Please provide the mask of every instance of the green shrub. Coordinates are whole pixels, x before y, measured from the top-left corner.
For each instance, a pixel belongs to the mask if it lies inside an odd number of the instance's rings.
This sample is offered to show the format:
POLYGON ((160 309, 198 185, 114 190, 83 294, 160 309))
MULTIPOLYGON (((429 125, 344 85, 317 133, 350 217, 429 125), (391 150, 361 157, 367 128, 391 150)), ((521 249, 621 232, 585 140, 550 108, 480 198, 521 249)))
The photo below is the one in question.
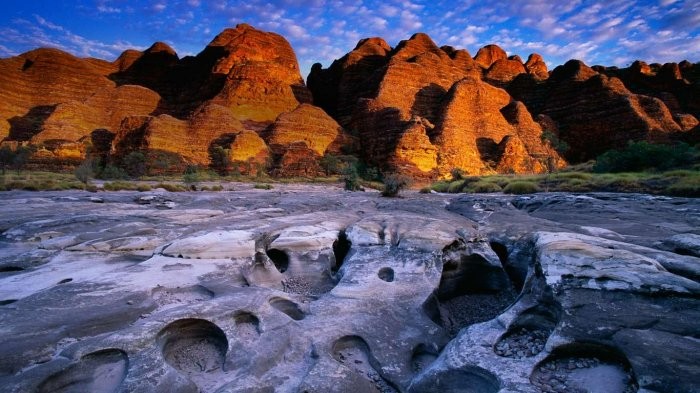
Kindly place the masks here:
POLYGON ((273 188, 274 187, 270 184, 265 184, 257 183, 252 187, 255 189, 269 190, 273 188))
POLYGON ((348 191, 359 191, 363 189, 360 183, 360 177, 356 165, 352 164, 346 167, 343 171, 343 175, 344 189, 348 191))
POLYGON ((159 183, 154 187, 157 188, 162 188, 170 192, 181 192, 188 191, 186 190, 188 189, 183 186, 178 184, 166 183, 159 183))
POLYGON ((215 185, 211 187, 211 191, 219 192, 224 190, 224 187, 220 185, 215 185))
POLYGON ((121 168, 111 165, 107 165, 100 172, 97 177, 101 179, 108 180, 117 180, 126 179, 128 176, 126 172, 121 168))
POLYGON ((475 193, 488 193, 499 192, 503 189, 498 184, 486 181, 478 181, 473 183, 468 186, 467 191, 475 193))
POLYGON ((696 177, 681 178, 677 183, 672 184, 666 188, 664 193, 674 196, 691 197, 700 197, 700 176, 694 176, 696 177))
POLYGON ((450 183, 445 181, 441 181, 436 183, 431 186, 432 190, 442 193, 447 192, 448 186, 449 188, 450 183))
POLYGON ((409 186, 410 182, 409 178, 403 175, 397 174, 388 174, 384 176, 384 187, 381 194, 385 197, 394 197, 398 195, 400 191, 409 186))
POLYGON ((151 191, 152 189, 150 185, 146 184, 140 184, 136 186, 136 190, 140 192, 142 192, 151 191))
POLYGON ((450 172, 452 180, 453 181, 462 180, 464 177, 464 173, 462 169, 460 168, 453 168, 450 172))
POLYGON ((597 158, 593 170, 600 173, 607 172, 617 172, 655 170, 660 171, 689 166, 696 162, 700 156, 700 152, 696 149, 684 143, 679 143, 674 145, 658 144, 653 144, 642 141, 640 142, 629 142, 626 148, 619 150, 611 150, 604 153, 597 158))
POLYGON ((428 194, 432 192, 432 189, 429 187, 422 187, 419 192, 423 194, 428 194))
POLYGON ((447 189, 448 194, 449 193, 457 193, 461 192, 465 184, 465 180, 458 180, 456 181, 452 181, 449 185, 447 189))
POLYGON ((507 185, 503 188, 503 192, 509 194, 527 194, 539 192, 539 189, 535 183, 527 181, 513 181, 507 185))

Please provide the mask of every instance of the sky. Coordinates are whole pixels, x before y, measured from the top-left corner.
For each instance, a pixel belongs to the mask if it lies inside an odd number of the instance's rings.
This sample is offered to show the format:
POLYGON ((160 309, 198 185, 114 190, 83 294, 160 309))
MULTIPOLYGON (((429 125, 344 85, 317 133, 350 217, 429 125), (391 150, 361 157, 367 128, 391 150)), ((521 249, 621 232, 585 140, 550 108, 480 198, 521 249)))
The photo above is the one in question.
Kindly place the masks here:
POLYGON ((304 78, 317 61, 326 67, 352 49, 361 38, 380 36, 393 47, 416 32, 426 32, 439 45, 450 45, 459 49, 466 49, 473 55, 484 45, 495 43, 511 54, 520 55, 524 60, 532 52, 542 54, 550 68, 574 58, 590 64, 625 66, 638 59, 651 63, 678 62, 684 60, 700 63, 700 0, 528 0, 506 1, 478 0, 250 0, 243 1, 223 0, 81 0, 67 1, 45 0, 0 0, 0 57, 13 56, 38 47, 55 47, 81 57, 96 57, 113 61, 125 49, 145 49, 158 40, 174 47, 180 57, 197 54, 223 29, 244 22, 262 30, 280 33, 290 42, 297 55, 304 78))

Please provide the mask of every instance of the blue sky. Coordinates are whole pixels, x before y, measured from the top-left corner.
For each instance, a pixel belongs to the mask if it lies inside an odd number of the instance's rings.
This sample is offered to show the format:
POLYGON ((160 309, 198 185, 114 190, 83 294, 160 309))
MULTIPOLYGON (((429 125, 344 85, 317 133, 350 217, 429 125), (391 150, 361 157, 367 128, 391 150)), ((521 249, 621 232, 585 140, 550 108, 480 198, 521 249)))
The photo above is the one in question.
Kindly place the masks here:
POLYGON ((96 57, 112 60, 127 48, 144 49, 156 41, 168 42, 181 56, 198 54, 222 29, 245 22, 263 30, 280 33, 288 39, 296 52, 305 78, 313 62, 319 62, 326 66, 353 48, 360 38, 375 36, 384 37, 392 47, 416 32, 426 32, 439 44, 468 49, 473 56, 481 45, 497 43, 510 54, 517 54, 524 58, 533 51, 542 54, 551 68, 574 57, 590 64, 626 66, 636 59, 659 63, 683 60, 700 61, 700 0, 572 0, 568 1, 548 0, 495 1, 487 0, 383 0, 249 0, 243 1, 221 0, 79 0, 75 1, 35 0, 1 0, 0 5, 0 57, 8 57, 42 46, 56 47, 82 57, 96 57))

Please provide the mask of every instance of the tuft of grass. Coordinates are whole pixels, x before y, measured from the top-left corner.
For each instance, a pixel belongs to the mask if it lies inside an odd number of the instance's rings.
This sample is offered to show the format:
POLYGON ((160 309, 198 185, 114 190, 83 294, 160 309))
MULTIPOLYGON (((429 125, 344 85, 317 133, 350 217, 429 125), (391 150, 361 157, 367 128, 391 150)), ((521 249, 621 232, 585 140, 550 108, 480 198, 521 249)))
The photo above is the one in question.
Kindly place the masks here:
POLYGON ((179 184, 167 183, 159 183, 154 187, 157 188, 162 188, 170 192, 184 192, 189 190, 183 186, 179 184))
POLYGON ((466 189, 467 192, 476 193, 489 193, 498 192, 502 191, 502 187, 496 183, 488 181, 480 180, 470 184, 466 189))
POLYGON ((424 187, 420 189, 419 193, 424 194, 428 194, 432 192, 432 188, 430 187, 424 187))
POLYGON ((387 197, 393 197, 398 196, 399 192, 410 185, 410 179, 406 176, 398 174, 388 174, 384 176, 384 186, 382 190, 382 196, 387 197))
POLYGON ((450 183, 445 181, 439 181, 441 182, 434 183, 431 187, 431 189, 437 192, 443 193, 448 191, 447 190, 448 188, 450 183))
POLYGON ((458 193, 462 191, 465 185, 466 181, 464 180, 455 180, 457 181, 453 181, 448 185, 447 190, 448 193, 458 193))
POLYGON ((271 184, 261 183, 255 183, 253 187, 254 189, 269 190, 273 189, 273 187, 271 184))
POLYGON ((529 194, 539 192, 539 188, 534 182, 528 181, 521 181, 517 180, 510 183, 505 187, 503 188, 503 192, 509 194, 529 194))

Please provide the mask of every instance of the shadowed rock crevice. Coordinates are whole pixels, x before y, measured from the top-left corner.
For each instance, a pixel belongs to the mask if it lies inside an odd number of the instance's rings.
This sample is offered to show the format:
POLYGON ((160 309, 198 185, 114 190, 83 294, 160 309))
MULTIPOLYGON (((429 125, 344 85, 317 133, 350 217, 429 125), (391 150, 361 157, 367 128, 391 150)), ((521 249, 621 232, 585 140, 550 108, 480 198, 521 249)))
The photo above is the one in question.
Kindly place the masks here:
POLYGON ((234 315, 234 319, 236 326, 236 335, 240 338, 244 340, 252 340, 258 337, 262 331, 260 325, 260 321, 258 317, 251 313, 243 311, 238 312, 234 315))
POLYGON ((439 286, 431 296, 424 304, 424 310, 432 320, 444 328, 454 337, 461 329, 472 324, 489 320, 500 314, 515 300, 516 294, 505 271, 497 261, 489 261, 484 255, 467 250, 464 242, 456 242, 444 249, 443 262, 443 267, 439 286))
POLYGON ((338 238, 333 244, 333 253, 335 261, 334 265, 331 267, 331 271, 334 275, 339 271, 345 261, 347 256, 350 251, 352 244, 349 240, 345 230, 339 232, 338 238))
POLYGON ((289 267, 289 255, 285 251, 277 249, 270 249, 266 251, 267 255, 274 264, 277 270, 281 273, 285 273, 289 267))
POLYGON ((37 388, 36 393, 63 393, 80 392, 103 393, 113 393, 119 391, 120 386, 127 374, 129 363, 126 353, 118 349, 106 349, 85 355, 79 361, 52 375, 42 382, 37 388))
POLYGON ((388 282, 393 282, 394 280, 394 271, 393 269, 388 267, 383 267, 385 268, 381 268, 378 272, 378 277, 382 280, 388 282))

